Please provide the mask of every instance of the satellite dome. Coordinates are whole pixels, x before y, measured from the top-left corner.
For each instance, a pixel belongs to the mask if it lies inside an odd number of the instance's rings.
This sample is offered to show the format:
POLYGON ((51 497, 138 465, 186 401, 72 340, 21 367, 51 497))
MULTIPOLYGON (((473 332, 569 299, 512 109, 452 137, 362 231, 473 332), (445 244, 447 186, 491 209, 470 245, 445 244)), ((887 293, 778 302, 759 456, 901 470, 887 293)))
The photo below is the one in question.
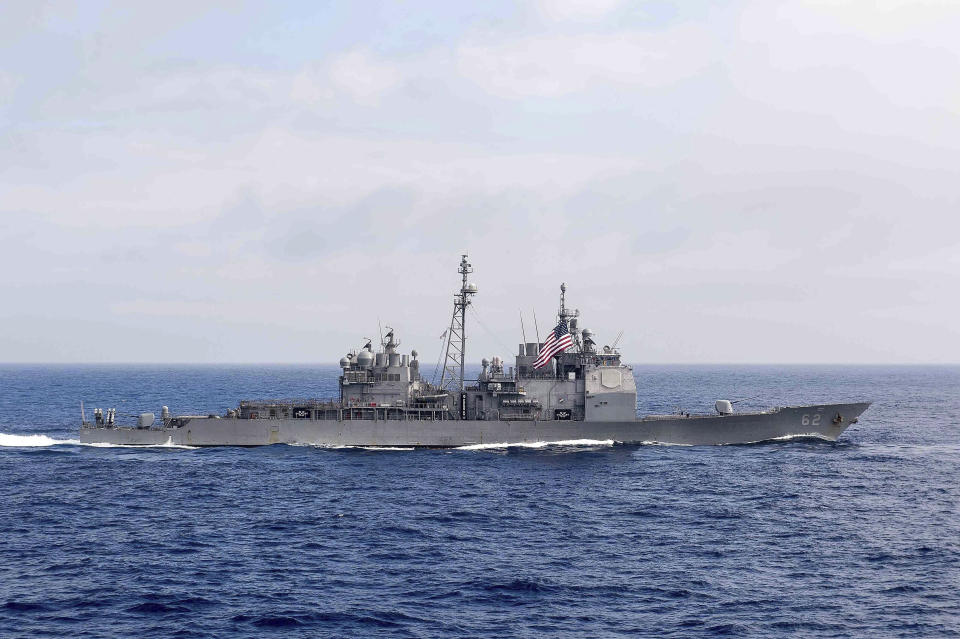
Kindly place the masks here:
POLYGON ((372 365, 374 358, 373 353, 368 350, 362 350, 357 357, 357 361, 360 366, 368 366, 372 365))
POLYGON ((339 363, 341 368, 348 368, 350 365, 350 359, 345 356, 341 358, 339 363))

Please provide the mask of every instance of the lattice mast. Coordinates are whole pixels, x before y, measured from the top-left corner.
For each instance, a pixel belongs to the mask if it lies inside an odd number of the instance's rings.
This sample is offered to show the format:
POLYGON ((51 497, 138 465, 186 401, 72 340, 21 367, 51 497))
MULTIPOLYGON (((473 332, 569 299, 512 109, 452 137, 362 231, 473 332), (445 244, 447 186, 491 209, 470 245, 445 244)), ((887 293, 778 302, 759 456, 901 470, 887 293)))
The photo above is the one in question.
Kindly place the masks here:
POLYGON ((460 290, 454 297, 454 309, 448 333, 444 366, 440 382, 440 386, 450 392, 462 393, 464 389, 465 353, 466 340, 465 323, 466 310, 471 302, 471 296, 477 292, 477 288, 474 284, 468 283, 468 275, 474 271, 467 259, 467 255, 463 254, 458 271, 462 276, 462 285, 460 290))
POLYGON ((560 306, 558 316, 559 320, 566 322, 574 340, 574 344, 579 348, 580 344, 580 338, 578 330, 578 319, 580 315, 579 309, 568 309, 565 304, 566 284, 561 282, 560 291, 561 289, 560 306))

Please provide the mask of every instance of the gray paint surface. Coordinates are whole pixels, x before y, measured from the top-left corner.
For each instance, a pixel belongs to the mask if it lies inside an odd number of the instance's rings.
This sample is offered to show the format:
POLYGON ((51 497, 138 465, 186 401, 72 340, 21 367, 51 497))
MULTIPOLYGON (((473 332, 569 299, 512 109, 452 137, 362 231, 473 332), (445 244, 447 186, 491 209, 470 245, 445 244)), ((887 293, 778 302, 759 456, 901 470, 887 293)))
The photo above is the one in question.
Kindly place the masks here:
POLYGON ((741 444, 804 436, 834 440, 869 407, 868 402, 774 409, 769 412, 723 416, 656 416, 628 421, 514 421, 450 420, 443 421, 254 419, 195 417, 176 428, 139 429, 135 428, 81 428, 80 439, 84 443, 100 442, 129 445, 250 446, 289 444, 337 446, 453 447, 477 444, 515 444, 585 440, 692 445, 741 444), (835 423, 838 414, 843 419, 835 423))

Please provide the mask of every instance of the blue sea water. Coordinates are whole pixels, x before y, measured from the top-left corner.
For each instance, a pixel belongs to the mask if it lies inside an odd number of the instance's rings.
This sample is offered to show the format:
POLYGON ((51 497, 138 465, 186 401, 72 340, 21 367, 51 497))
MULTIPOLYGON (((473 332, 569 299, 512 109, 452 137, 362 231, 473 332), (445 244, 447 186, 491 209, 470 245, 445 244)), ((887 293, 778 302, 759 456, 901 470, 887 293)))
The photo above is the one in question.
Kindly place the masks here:
POLYGON ((738 408, 864 399, 876 402, 836 443, 800 441, 721 447, 591 445, 400 451, 276 446, 256 449, 148 449, 82 446, 75 441, 80 402, 133 414, 167 404, 177 413, 222 412, 243 398, 334 396, 337 370, 331 367, 0 366, 0 637, 479 637, 935 637, 960 635, 960 367, 636 366, 640 413, 709 410, 715 398, 744 399, 738 408))

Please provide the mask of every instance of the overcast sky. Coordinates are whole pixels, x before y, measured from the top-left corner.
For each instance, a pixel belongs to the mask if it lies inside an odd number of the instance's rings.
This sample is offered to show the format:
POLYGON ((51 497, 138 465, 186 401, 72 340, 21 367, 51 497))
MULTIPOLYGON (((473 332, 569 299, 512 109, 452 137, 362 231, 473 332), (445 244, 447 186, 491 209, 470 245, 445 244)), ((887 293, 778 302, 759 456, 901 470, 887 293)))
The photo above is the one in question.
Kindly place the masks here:
POLYGON ((656 1, 570 0, 523 3, 37 2, 4 2, 0 25, 0 361, 102 362, 333 362, 387 324, 433 368, 450 314, 461 252, 469 252, 479 293, 469 319, 468 359, 515 353, 523 310, 530 341, 534 308, 543 334, 555 320, 560 282, 602 345, 624 330, 620 346, 630 362, 959 362, 960 354, 960 7, 955 0, 656 1))

